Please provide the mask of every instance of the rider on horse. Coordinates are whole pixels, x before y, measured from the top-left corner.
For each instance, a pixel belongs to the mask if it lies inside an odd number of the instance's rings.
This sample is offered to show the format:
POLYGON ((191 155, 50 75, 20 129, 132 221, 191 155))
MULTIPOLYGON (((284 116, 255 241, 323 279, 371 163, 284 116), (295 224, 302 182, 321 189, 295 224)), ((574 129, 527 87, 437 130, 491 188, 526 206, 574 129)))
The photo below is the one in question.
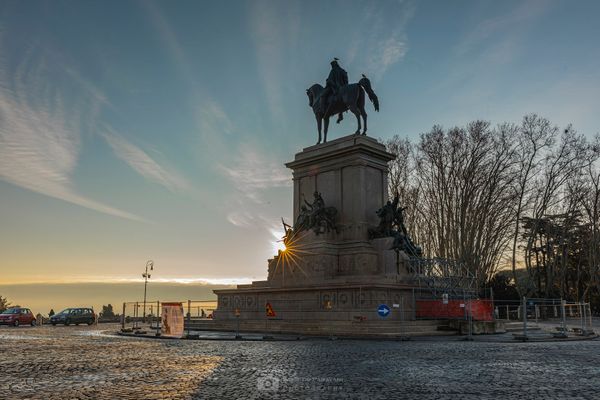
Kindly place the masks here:
POLYGON ((368 96, 368 98, 373 104, 375 111, 379 111, 379 101, 371 86, 369 79, 363 74, 362 78, 356 83, 348 84, 348 74, 339 66, 337 58, 330 63, 332 68, 326 82, 326 87, 316 83, 309 87, 306 91, 309 101, 309 107, 312 109, 316 119, 318 131, 318 139, 317 144, 327 141, 327 135, 330 117, 334 115, 338 115, 338 124, 343 118, 343 113, 349 111, 357 118, 357 129, 354 134, 359 135, 361 132, 361 117, 364 124, 362 135, 366 135, 367 127, 367 114, 365 110, 365 97, 368 96), (324 136, 322 136, 322 129, 324 126, 324 136))
MULTIPOLYGON (((335 97, 338 93, 341 87, 348 85, 348 75, 346 71, 338 65, 338 58, 334 58, 334 60, 330 63, 332 68, 326 81, 326 86, 321 96, 323 110, 324 114, 329 106, 335 101, 335 97)), ((339 113, 338 115, 337 124, 343 120, 343 113, 339 113)))

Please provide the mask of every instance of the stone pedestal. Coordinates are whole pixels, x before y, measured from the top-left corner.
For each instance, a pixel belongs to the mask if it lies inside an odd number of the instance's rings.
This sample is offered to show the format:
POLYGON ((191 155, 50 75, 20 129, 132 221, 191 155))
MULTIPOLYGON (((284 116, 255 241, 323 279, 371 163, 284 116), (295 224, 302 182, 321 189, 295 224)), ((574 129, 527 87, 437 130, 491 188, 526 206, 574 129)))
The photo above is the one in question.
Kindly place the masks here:
POLYGON ((285 165, 293 171, 294 191, 294 222, 298 217, 301 207, 305 202, 312 203, 314 191, 320 193, 327 207, 335 207, 337 214, 336 224, 339 230, 317 235, 311 231, 304 231, 295 236, 289 248, 268 261, 268 280, 254 282, 250 285, 239 285, 237 289, 215 291, 218 297, 218 307, 214 314, 215 321, 223 323, 240 318, 241 326, 253 326, 263 321, 267 330, 271 320, 279 320, 278 326, 287 324, 300 332, 331 330, 330 321, 336 321, 335 329, 347 330, 359 321, 363 327, 372 323, 389 324, 414 318, 411 278, 407 269, 408 258, 404 253, 391 250, 393 238, 369 239, 368 230, 377 226, 379 222, 376 212, 388 199, 387 184, 388 164, 395 156, 385 151, 384 145, 369 137, 352 135, 326 143, 306 148, 295 156, 294 160, 285 165), (392 311, 388 317, 378 317, 377 308, 382 304, 388 305, 392 311), (275 309, 276 317, 267 317, 265 310, 267 302, 275 309), (234 316, 237 309, 241 316, 234 316))
POLYGON ((336 241, 368 241, 368 228, 378 224, 378 219, 375 213, 388 199, 387 186, 388 163, 395 156, 385 151, 385 146, 370 137, 353 135, 338 139, 328 143, 309 147, 296 155, 294 161, 287 163, 287 167, 293 170, 294 190, 294 222, 298 216, 300 206, 306 201, 311 202, 315 191, 320 192, 327 205, 335 207, 339 215, 338 224, 341 229, 340 235, 332 235, 336 241))

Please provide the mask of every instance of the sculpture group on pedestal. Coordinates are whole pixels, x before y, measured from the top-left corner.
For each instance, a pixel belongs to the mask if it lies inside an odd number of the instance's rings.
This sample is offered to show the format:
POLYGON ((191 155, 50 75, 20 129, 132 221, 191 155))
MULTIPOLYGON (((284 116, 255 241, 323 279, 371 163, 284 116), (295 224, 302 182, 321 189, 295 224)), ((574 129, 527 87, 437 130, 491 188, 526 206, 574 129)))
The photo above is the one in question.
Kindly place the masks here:
POLYGON ((411 257, 422 257, 422 249, 418 246, 414 244, 407 231, 404 221, 404 211, 407 207, 399 207, 399 195, 397 193, 393 201, 389 201, 375 213, 380 217, 380 224, 374 229, 369 229, 369 235, 370 239, 389 237, 393 237, 394 241, 391 249, 398 251, 403 251, 411 257))
POLYGON ((314 193, 314 201, 310 203, 304 200, 305 204, 301 206, 299 214, 293 227, 286 223, 282 220, 284 226, 285 234, 283 241, 286 246, 290 243, 295 236, 304 231, 312 230, 317 235, 332 231, 339 232, 336 223, 337 209, 331 206, 327 207, 320 193, 316 191, 314 193))

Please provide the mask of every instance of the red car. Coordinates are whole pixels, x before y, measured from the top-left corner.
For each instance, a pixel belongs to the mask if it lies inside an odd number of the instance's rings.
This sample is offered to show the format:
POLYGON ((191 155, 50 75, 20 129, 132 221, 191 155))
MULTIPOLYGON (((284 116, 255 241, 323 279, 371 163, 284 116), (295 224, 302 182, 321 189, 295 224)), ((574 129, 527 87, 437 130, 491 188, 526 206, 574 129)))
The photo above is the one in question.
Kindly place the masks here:
POLYGON ((0 314, 0 325, 12 325, 16 327, 20 325, 25 325, 29 324, 32 326, 36 326, 36 320, 33 314, 30 309, 27 308, 17 307, 7 309, 0 314))

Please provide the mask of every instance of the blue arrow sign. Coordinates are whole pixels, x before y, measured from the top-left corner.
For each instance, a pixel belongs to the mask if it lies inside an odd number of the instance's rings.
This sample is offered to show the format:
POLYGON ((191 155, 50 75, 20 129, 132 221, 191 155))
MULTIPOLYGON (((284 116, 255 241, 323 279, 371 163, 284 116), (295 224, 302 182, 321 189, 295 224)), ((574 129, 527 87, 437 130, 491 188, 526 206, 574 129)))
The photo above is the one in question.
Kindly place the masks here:
POLYGON ((382 304, 377 308, 377 312, 379 316, 384 318, 388 316, 390 313, 391 312, 389 307, 387 305, 383 304, 382 304))

